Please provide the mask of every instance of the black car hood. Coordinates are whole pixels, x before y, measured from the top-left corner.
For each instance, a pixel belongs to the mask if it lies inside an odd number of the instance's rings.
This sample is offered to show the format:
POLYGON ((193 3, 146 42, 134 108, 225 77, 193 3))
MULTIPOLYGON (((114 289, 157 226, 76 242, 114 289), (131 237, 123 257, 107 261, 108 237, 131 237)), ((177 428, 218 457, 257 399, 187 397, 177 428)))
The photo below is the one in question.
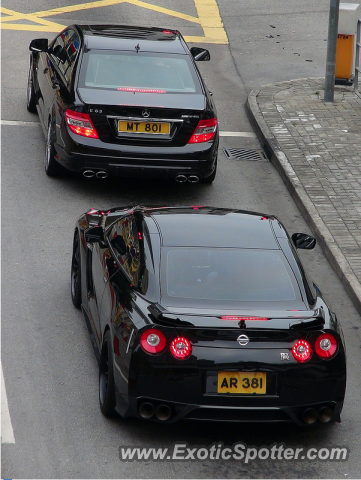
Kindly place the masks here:
POLYGON ((188 94, 184 93, 180 94, 165 94, 155 93, 123 92, 111 90, 86 88, 78 88, 78 93, 84 104, 93 105, 138 106, 152 108, 166 108, 190 110, 197 110, 204 111, 206 104, 206 97, 202 94, 188 94))

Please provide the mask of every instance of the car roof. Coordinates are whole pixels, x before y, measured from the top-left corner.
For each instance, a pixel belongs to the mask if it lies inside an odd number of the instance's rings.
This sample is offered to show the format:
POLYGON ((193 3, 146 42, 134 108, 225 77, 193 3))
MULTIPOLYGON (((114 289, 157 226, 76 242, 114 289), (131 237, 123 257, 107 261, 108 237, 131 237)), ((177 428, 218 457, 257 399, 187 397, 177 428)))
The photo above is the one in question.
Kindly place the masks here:
POLYGON ((286 232, 276 217, 257 213, 231 209, 193 206, 189 207, 149 209, 144 211, 146 222, 150 233, 156 233, 154 223, 161 238, 162 246, 179 247, 214 247, 237 248, 264 249, 276 250, 280 249, 277 237, 287 238, 286 232))
POLYGON ((82 32, 87 48, 92 49, 118 50, 125 51, 135 51, 135 47, 139 45, 139 52, 151 52, 181 54, 189 54, 185 49, 185 43, 179 31, 162 28, 119 25, 75 25, 82 32))

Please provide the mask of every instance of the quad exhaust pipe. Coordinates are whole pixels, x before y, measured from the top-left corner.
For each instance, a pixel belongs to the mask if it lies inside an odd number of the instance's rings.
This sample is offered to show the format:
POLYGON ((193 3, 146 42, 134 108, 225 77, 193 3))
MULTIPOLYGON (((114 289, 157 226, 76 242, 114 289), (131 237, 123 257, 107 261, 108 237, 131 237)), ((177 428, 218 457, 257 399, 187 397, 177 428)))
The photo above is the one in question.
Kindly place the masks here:
POLYGON ((318 411, 314 408, 307 408, 303 413, 303 421, 308 424, 312 424, 314 423, 318 420, 323 423, 327 423, 332 419, 333 415, 333 411, 330 407, 326 406, 322 406, 318 411))
POLYGON ((188 182, 193 183, 198 183, 200 179, 201 178, 197 175, 188 175, 180 174, 175 177, 176 182, 180 183, 184 183, 188 181, 188 182))
POLYGON ((312 424, 316 422, 318 418, 318 413, 316 409, 314 408, 309 408, 305 410, 303 414, 303 419, 306 424, 312 424))
POLYGON ((99 170, 101 171, 96 171, 88 169, 83 171, 83 176, 86 178, 92 178, 95 176, 100 179, 104 179, 108 177, 108 173, 105 171, 99 170))
POLYGON ((325 406, 319 410, 318 415, 319 420, 323 423, 327 423, 328 422, 332 419, 333 413, 332 409, 329 407, 325 406))
POLYGON ((187 177, 184 175, 180 174, 175 177, 176 182, 181 183, 185 183, 187 181, 187 177))
POLYGON ((95 172, 92 170, 84 170, 83 172, 83 176, 86 178, 91 178, 95 176, 95 172))
POLYGON ((168 420, 171 416, 171 410, 169 406, 164 404, 162 404, 158 406, 155 411, 155 415, 159 421, 164 421, 168 420))
POLYGON ((153 417, 155 409, 153 404, 150 402, 145 402, 141 404, 139 408, 139 413, 143 419, 149 419, 153 417))
POLYGON ((139 413, 141 417, 145 419, 149 419, 155 416, 158 420, 163 421, 167 421, 171 417, 172 411, 169 406, 165 404, 161 404, 155 407, 152 402, 143 402, 139 407, 139 413))
POLYGON ((194 183, 198 183, 200 179, 198 175, 190 175, 187 180, 189 181, 187 182, 194 183))

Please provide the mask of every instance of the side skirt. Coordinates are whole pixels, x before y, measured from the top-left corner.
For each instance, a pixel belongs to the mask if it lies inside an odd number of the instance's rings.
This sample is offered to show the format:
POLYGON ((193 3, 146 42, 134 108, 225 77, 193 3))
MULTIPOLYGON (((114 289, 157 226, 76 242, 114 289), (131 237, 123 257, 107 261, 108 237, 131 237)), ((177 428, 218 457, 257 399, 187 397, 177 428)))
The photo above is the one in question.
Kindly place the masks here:
POLYGON ((99 365, 100 359, 100 354, 93 330, 92 331, 90 320, 88 315, 86 311, 82 305, 82 310, 91 341, 93 347, 94 353, 98 363, 99 365))

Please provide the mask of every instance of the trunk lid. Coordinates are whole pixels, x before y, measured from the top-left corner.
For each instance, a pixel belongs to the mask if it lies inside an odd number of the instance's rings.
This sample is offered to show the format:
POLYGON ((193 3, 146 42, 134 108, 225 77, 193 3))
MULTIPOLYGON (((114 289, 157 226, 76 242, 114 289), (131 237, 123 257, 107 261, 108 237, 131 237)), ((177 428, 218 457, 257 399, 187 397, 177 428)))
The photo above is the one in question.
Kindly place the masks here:
POLYGON ((123 144, 145 146, 166 146, 173 147, 185 145, 193 133, 199 121, 203 117, 206 106, 205 96, 201 94, 173 94, 129 92, 83 88, 79 88, 78 92, 85 105, 85 109, 93 123, 101 140, 107 143, 123 144))

